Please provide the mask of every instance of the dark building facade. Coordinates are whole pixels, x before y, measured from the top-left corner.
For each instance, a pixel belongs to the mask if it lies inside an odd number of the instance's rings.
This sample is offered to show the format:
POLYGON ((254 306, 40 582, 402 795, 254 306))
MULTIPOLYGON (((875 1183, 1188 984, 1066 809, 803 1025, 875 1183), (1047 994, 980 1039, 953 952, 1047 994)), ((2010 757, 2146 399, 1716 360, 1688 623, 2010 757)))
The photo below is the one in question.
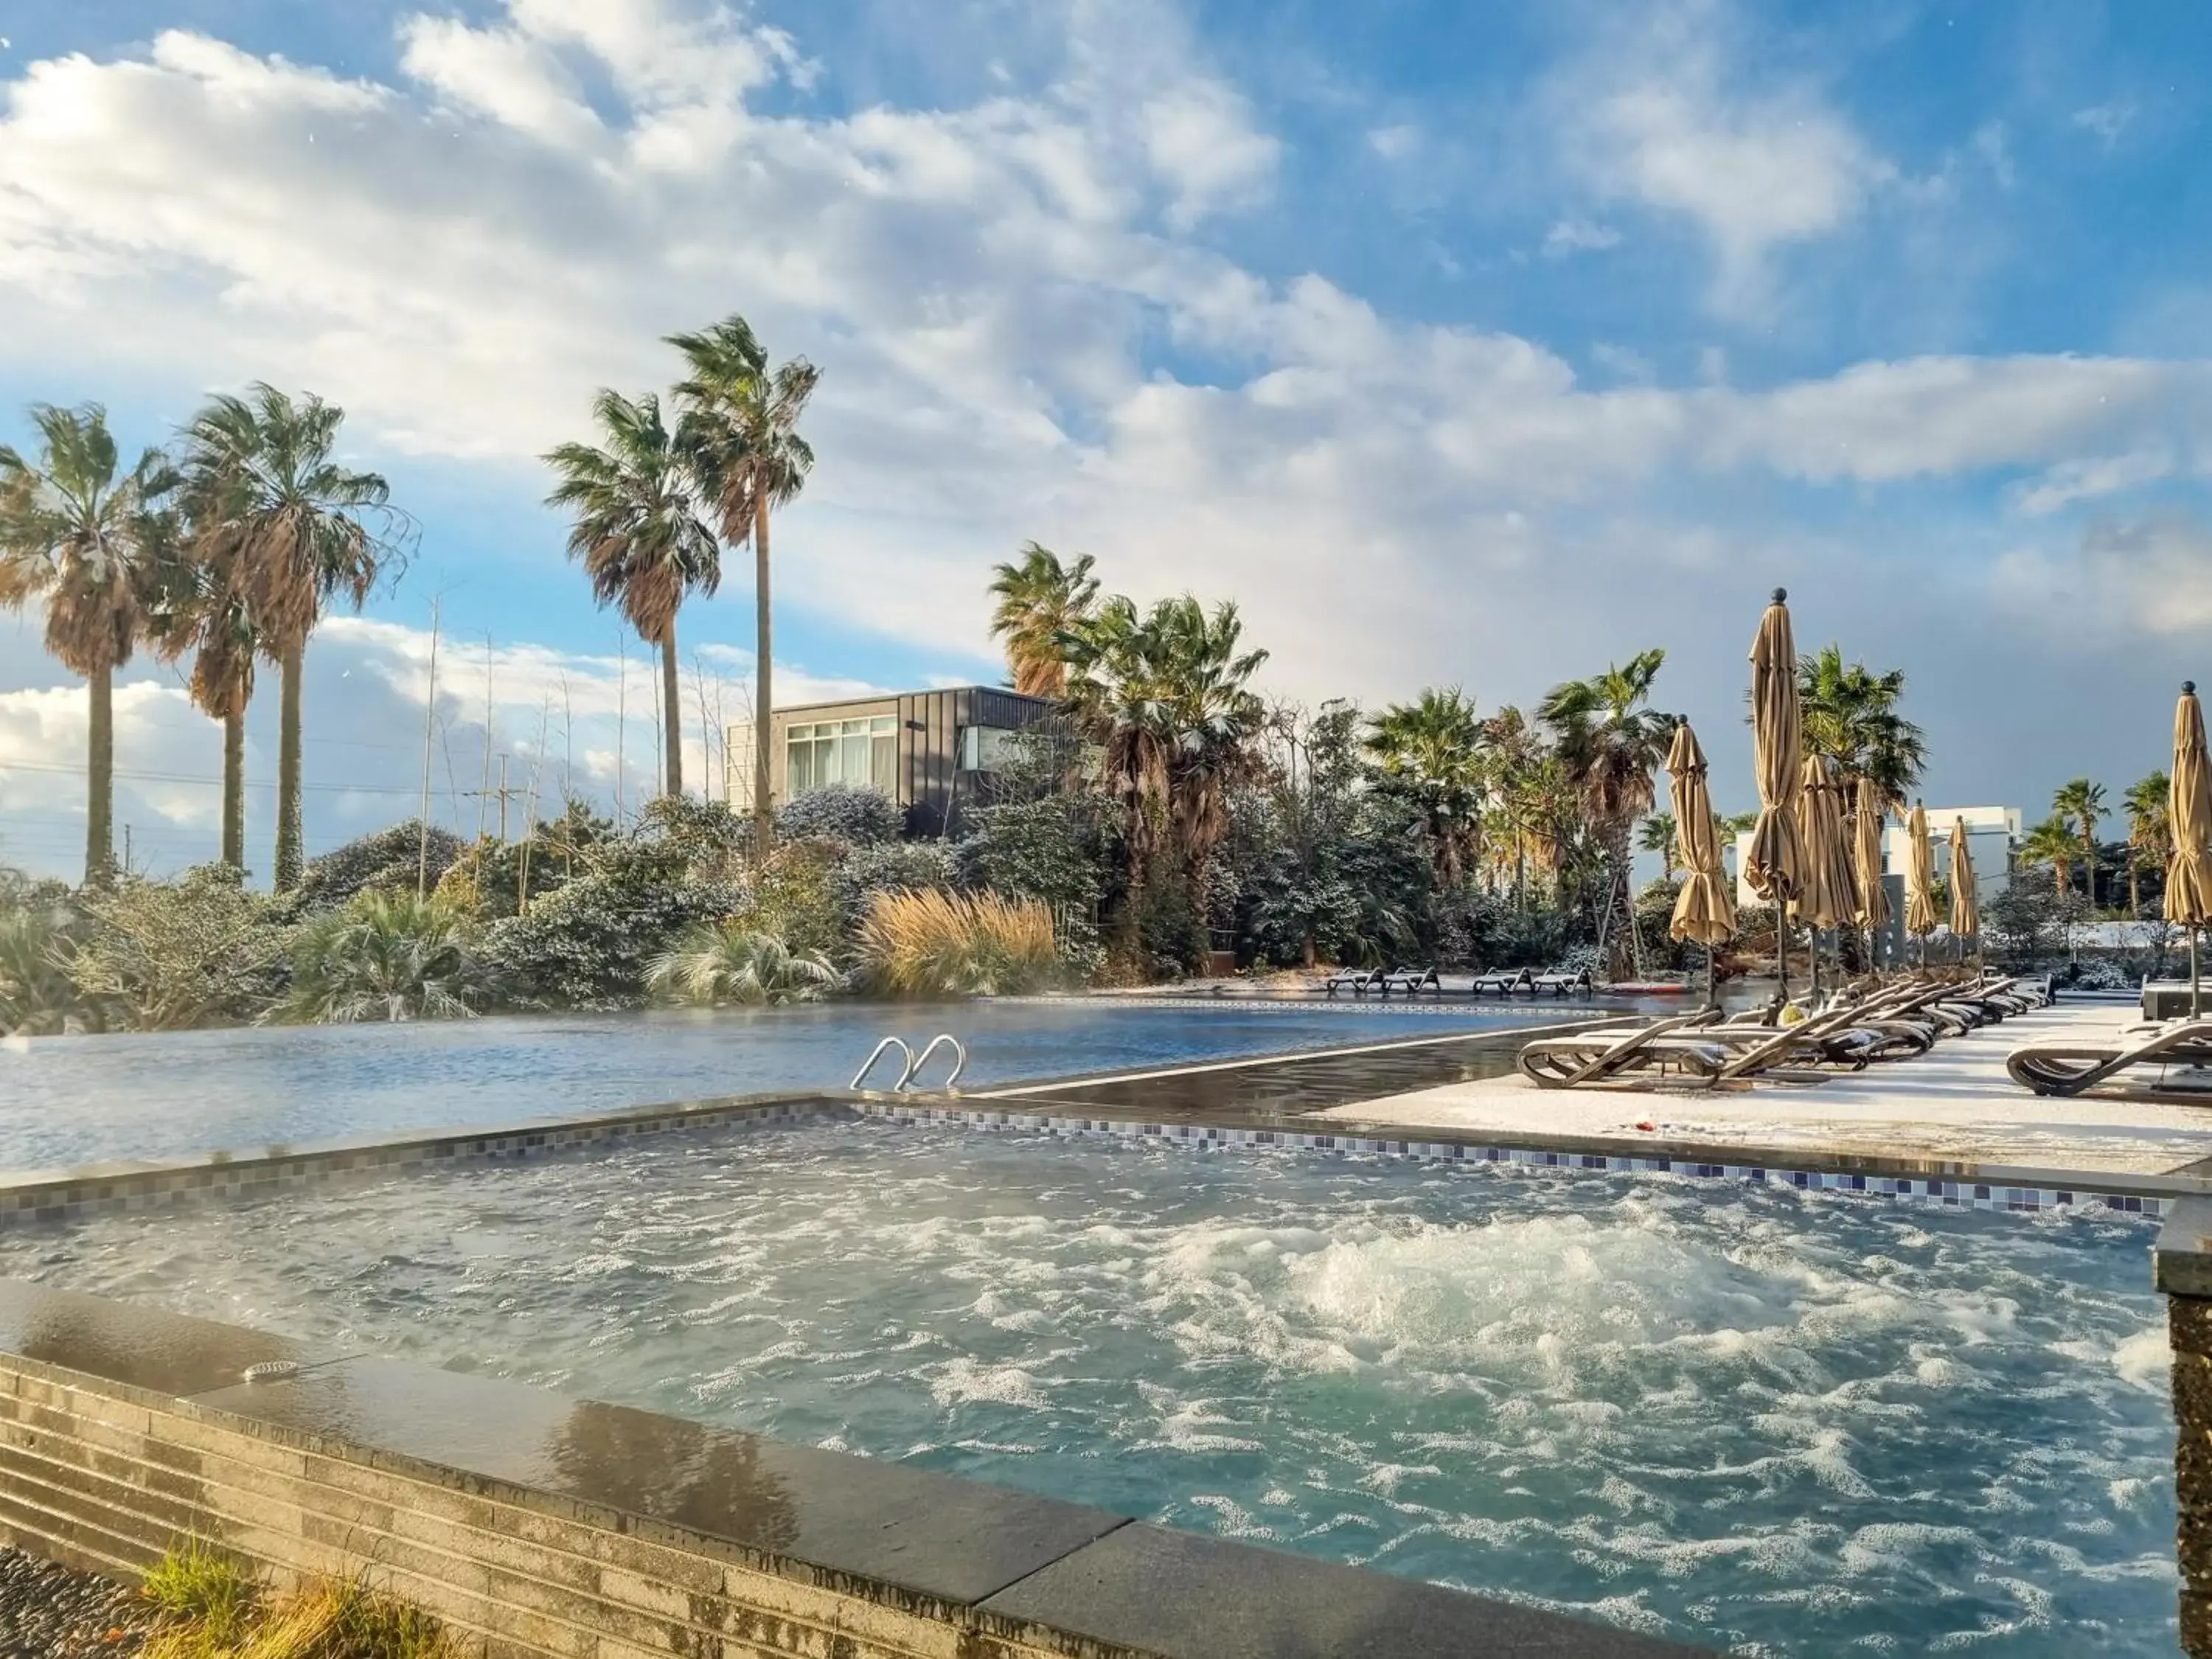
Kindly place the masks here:
MULTIPOLYGON (((936 836, 957 829, 963 803, 972 804, 987 792, 1010 735, 1054 714, 1057 704, 998 688, 969 686, 846 700, 775 709, 771 730, 770 793, 777 806, 804 790, 836 782, 878 788, 905 809, 909 836, 936 836)), ((750 811, 752 791, 752 727, 748 723, 729 728, 727 797, 740 811, 750 811)))

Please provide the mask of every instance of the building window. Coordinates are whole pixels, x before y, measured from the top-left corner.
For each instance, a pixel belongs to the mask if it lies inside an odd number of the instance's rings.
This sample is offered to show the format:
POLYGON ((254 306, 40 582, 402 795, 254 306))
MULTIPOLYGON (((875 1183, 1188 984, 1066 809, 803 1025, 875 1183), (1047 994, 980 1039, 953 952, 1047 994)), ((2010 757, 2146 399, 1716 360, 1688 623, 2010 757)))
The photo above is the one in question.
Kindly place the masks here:
POLYGON ((1015 732, 1009 729, 993 726, 970 726, 961 727, 958 736, 958 764, 961 770, 977 772, 999 771, 1005 766, 1007 750, 1015 732))
POLYGON ((834 783, 872 787, 896 799, 897 775, 897 720, 892 715, 793 724, 787 732, 787 793, 791 794, 834 783))

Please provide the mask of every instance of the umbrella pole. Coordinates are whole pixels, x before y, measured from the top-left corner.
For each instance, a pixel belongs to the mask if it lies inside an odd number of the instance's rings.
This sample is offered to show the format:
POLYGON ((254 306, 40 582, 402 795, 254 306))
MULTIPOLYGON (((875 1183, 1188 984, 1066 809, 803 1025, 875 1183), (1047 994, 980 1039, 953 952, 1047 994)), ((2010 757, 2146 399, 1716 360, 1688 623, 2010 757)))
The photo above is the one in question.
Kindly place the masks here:
POLYGON ((2191 1009, 2192 1019, 2202 1017, 2202 1006, 2199 969, 2198 934, 2197 926, 2192 923, 2190 927, 2189 938, 2191 981, 2191 1009))
POLYGON ((1710 1009, 1717 1009, 1718 1006, 1717 994, 1717 945, 1709 943, 1705 995, 1705 1006, 1710 1009))

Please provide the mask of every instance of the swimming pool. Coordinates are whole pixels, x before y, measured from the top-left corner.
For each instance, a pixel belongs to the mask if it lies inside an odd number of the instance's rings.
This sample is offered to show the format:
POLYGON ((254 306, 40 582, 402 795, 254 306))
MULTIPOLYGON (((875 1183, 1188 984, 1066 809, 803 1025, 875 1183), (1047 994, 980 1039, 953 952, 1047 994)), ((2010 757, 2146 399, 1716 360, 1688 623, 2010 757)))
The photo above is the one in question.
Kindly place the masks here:
POLYGON ((301 1141, 498 1122, 758 1091, 843 1088, 880 1036, 899 1034, 917 1048, 943 1030, 960 1035, 971 1057, 963 1086, 1468 1031, 1507 1030, 1586 1013, 1584 1006, 1408 1012, 1306 1006, 1227 1007, 1107 1005, 1075 1000, 924 1006, 847 1003, 776 1009, 504 1018, 401 1025, 290 1027, 0 1042, 0 1171, 55 1168, 112 1159, 159 1159, 301 1141))
POLYGON ((0 1272, 890 1458, 1542 1605, 1737 1652, 2169 1656, 2175 1650, 2172 1440, 2160 1308, 2144 1282, 2144 1229, 2094 1211, 2020 1218, 1748 1188, 1717 1203, 1708 1183, 1281 1153, 1208 1153, 1140 1144, 823 1121, 365 1182, 163 1218, 157 1237, 136 1216, 0 1237, 0 1272))

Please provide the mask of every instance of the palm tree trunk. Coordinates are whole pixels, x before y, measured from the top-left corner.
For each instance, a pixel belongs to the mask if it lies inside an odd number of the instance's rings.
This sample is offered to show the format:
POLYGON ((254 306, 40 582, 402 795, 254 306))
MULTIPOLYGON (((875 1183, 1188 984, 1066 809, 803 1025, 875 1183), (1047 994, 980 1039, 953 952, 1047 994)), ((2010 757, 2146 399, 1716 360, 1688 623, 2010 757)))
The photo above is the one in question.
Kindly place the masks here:
POLYGON ((2130 916, 2135 919, 2141 919, 2141 909, 2139 887, 2139 867, 2134 850, 2130 848, 2128 866, 2129 884, 2129 905, 2130 916))
POLYGON ((682 795, 682 726, 680 683, 674 615, 671 616, 660 641, 664 688, 664 717, 665 793, 671 797, 682 795))
POLYGON ((105 665, 88 676, 89 709, 88 719, 87 829, 84 884, 88 888, 112 885, 115 872, 112 829, 113 733, 112 699, 112 668, 105 665))
POLYGON ((2085 887, 2090 909, 2093 913, 2096 908, 2096 848, 2093 830, 2085 833, 2085 887))
POLYGON ((242 872, 245 866, 245 803, 244 792, 245 716, 242 709, 223 716, 223 763, 221 837, 222 863, 242 872))
POLYGON ((293 890, 300 885, 304 875, 302 806, 302 727, 301 708, 304 642, 287 646, 280 659, 280 719, 276 839, 272 874, 274 889, 280 893, 293 890))
POLYGON ((769 797, 772 713, 772 623, 770 577, 769 508, 764 494, 756 498, 753 542, 756 558, 756 597, 757 617, 754 787, 755 850, 757 859, 764 862, 772 848, 773 816, 769 797))

